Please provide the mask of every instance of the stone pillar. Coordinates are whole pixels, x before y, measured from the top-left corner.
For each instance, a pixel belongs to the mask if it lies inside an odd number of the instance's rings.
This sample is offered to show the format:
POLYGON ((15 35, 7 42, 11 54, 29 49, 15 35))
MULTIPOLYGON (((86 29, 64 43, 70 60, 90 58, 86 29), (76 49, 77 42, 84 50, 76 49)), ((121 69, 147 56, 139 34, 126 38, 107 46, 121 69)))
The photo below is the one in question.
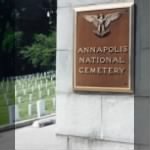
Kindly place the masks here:
POLYGON ((135 46, 136 55, 135 60, 136 64, 135 73, 135 108, 134 106, 135 112, 135 143, 138 147, 139 150, 149 150, 150 148, 150 18, 149 14, 150 6, 150 2, 149 0, 145 0, 141 1, 142 0, 135 0, 136 8, 136 31, 135 33, 136 37, 135 46))
POLYGON ((57 133, 58 137, 62 137, 66 143, 66 148, 63 150, 84 150, 82 149, 91 150, 134 150, 134 94, 131 95, 127 94, 108 94, 93 93, 83 92, 75 93, 73 90, 73 32, 73 8, 80 6, 94 5, 106 3, 128 2, 132 2, 132 0, 71 0, 58 0, 57 21, 57 52, 56 89, 56 101, 57 133))

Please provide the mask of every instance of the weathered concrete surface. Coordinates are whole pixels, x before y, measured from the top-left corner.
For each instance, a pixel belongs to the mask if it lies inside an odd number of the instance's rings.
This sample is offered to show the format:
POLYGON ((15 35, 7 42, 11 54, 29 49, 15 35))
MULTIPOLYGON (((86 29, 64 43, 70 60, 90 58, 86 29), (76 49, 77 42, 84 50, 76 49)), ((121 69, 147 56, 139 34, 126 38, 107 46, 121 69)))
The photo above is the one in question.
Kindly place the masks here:
POLYGON ((123 95, 115 94, 111 94, 107 95, 105 94, 95 93, 81 92, 77 93, 73 91, 73 41, 74 27, 73 20, 74 22, 73 8, 78 6, 89 5, 91 4, 94 5, 113 2, 115 3, 120 2, 134 2, 131 0, 96 0, 92 1, 88 0, 58 0, 57 19, 57 51, 56 84, 56 118, 57 130, 56 130, 58 134, 68 135, 94 138, 101 140, 108 140, 121 142, 134 143, 134 95, 122 94, 123 95))
POLYGON ((150 6, 150 1, 148 0, 142 0, 144 1, 139 0, 135 0, 136 8, 136 14, 135 18, 136 22, 136 29, 135 36, 136 34, 135 45, 135 73, 135 105, 134 109, 135 115, 134 114, 135 120, 135 143, 139 145, 140 145, 140 150, 149 150, 150 148, 150 18, 149 14, 150 6))
POLYGON ((106 3, 112 3, 127 2, 131 2, 131 0, 58 0, 58 7, 73 7, 85 5, 92 5, 106 3))
MULTIPOLYGON (((49 126, 48 126, 40 128, 35 128, 31 126, 26 127, 15 130, 15 150, 66 150, 67 139, 62 138, 60 137, 56 137, 55 130, 55 125, 51 125, 49 126)), ((2 149, 5 150, 10 150, 8 149, 2 149)))
POLYGON ((91 139, 89 139, 78 137, 67 137, 68 139, 68 145, 67 150, 134 150, 134 145, 132 144, 122 143, 107 141, 103 141, 91 139))
POLYGON ((14 150, 15 148, 15 131, 13 130, 5 132, 0 132, 0 150, 14 150))
POLYGON ((31 126, 26 127, 6 132, 2 133, 0 133, 0 149, 3 150, 133 150, 134 146, 131 144, 121 143, 117 143, 109 141, 104 141, 94 140, 89 138, 85 138, 72 136, 56 136, 55 130, 56 126, 57 125, 52 125, 47 127, 39 128, 34 128, 31 126), (98 148, 101 147, 101 149, 98 148))

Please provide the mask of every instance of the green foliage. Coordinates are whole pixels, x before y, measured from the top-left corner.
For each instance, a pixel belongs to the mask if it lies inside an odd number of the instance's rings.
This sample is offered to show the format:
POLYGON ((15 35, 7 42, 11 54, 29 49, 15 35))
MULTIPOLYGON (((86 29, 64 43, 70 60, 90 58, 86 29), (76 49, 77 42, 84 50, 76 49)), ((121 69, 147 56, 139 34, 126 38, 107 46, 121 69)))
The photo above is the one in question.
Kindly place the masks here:
POLYGON ((14 33, 12 32, 9 32, 5 33, 5 36, 3 41, 2 42, 2 50, 6 53, 11 53, 11 52, 14 47, 14 33))
POLYGON ((0 74, 0 78, 6 76, 12 76, 21 74, 25 74, 42 71, 45 71, 52 68, 55 60, 55 50, 52 48, 55 48, 55 33, 46 36, 49 32, 51 33, 56 31, 56 17, 57 1, 55 0, 15 0, 15 6, 14 1, 10 0, 0 0, 0 48, 1 52, 0 55, 0 66, 1 70, 0 74), (35 37, 32 36, 36 33, 35 37), (48 45, 47 42, 51 42, 48 45), (36 49, 36 52, 32 52, 36 49), (24 52, 19 53, 23 50, 24 52))
POLYGON ((15 41, 15 48, 21 48, 22 47, 23 39, 23 32, 19 31, 14 33, 15 41))
POLYGON ((35 68, 50 69, 52 67, 55 60, 55 55, 56 39, 56 33, 54 32, 48 35, 49 36, 42 34, 35 34, 34 36, 34 40, 31 46, 25 46, 21 51, 20 53, 22 54, 23 58, 27 59, 28 63, 29 63, 35 67, 35 68))
POLYGON ((0 115, 1 113, 0 122, 0 126, 3 125, 8 124, 9 120, 8 107, 4 106, 0 106, 0 115))
POLYGON ((4 38, 2 42, 2 49, 5 53, 10 54, 12 53, 14 49, 17 50, 15 49, 21 47, 21 46, 23 34, 23 32, 21 32, 17 31, 19 32, 7 31, 4 36, 4 38))

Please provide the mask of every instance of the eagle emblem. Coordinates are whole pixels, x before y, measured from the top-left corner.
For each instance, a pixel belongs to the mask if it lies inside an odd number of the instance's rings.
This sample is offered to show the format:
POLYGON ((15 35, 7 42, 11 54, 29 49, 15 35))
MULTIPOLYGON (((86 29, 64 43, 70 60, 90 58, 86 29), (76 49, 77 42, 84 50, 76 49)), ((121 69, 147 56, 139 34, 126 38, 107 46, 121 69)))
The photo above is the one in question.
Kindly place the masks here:
POLYGON ((84 18, 85 20, 93 24, 96 28, 97 29, 93 31, 94 33, 95 34, 99 37, 103 37, 109 34, 111 30, 110 31, 110 26, 113 21, 114 23, 114 21, 119 19, 121 15, 121 13, 119 12, 114 12, 116 13, 105 14, 107 15, 102 14, 96 15, 85 15, 84 18))

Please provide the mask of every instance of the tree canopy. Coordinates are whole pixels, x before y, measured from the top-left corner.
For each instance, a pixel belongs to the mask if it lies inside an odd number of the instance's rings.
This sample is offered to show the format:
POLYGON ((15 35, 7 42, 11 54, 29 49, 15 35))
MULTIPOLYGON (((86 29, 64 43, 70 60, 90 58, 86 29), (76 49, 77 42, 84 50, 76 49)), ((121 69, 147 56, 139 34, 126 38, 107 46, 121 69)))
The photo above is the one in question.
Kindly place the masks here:
POLYGON ((10 1, 4 0, 0 0, 0 52, 1 50, 0 57, 0 67, 2 71, 0 72, 0 76, 8 76, 22 74, 30 73, 46 69, 50 69, 53 67, 54 59, 55 52, 51 52, 55 50, 56 38, 55 40, 56 20, 56 0, 8 0, 10 1))
POLYGON ((56 37, 56 33, 54 32, 48 35, 40 34, 35 34, 34 37, 34 41, 31 46, 25 46, 21 52, 22 56, 28 61, 28 63, 32 64, 35 68, 39 68, 40 71, 44 70, 48 70, 49 68, 54 69, 55 65, 55 55, 56 37))

